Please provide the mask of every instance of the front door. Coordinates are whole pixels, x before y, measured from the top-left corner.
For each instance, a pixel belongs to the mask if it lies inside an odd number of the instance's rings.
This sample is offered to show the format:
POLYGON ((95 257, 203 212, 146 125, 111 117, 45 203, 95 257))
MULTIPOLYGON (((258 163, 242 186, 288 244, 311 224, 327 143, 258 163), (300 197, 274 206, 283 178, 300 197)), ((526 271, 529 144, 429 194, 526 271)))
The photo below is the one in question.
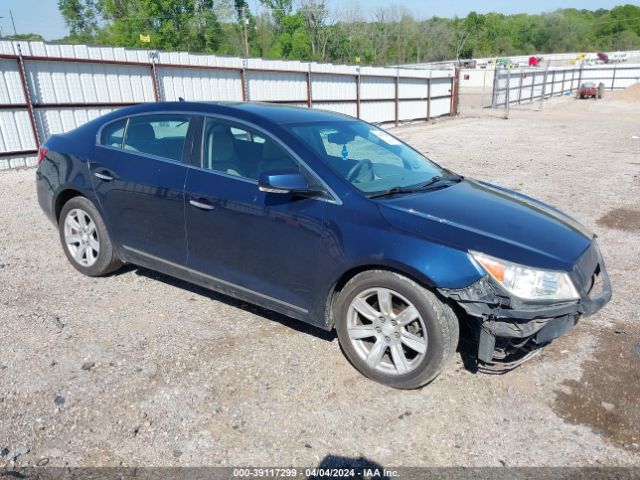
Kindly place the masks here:
POLYGON ((322 244, 321 239, 326 201, 319 198, 307 198, 259 191, 257 181, 261 172, 276 169, 289 168, 302 169, 300 165, 272 139, 245 126, 207 117, 204 125, 202 147, 202 168, 189 170, 186 185, 186 216, 189 268, 228 283, 245 292, 302 314, 313 309, 312 301, 322 244))

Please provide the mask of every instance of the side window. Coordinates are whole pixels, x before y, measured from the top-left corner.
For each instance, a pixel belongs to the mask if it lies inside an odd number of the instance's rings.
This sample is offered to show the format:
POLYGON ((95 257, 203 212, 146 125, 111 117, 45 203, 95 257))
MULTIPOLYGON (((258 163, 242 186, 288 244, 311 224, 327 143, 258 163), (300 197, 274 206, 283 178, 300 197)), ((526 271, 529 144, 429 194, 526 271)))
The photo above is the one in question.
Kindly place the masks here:
POLYGON ((246 128, 210 117, 205 120, 203 139, 203 168, 249 179, 257 180, 262 172, 270 170, 283 169, 293 169, 300 170, 298 163, 274 141, 246 128))
POLYGON ((126 137, 124 141, 124 150, 149 154, 181 162, 183 149, 190 121, 190 117, 186 115, 174 114, 157 114, 153 115, 130 117, 126 132, 126 137))
POLYGON ((108 124, 102 129, 101 133, 100 144, 102 145, 120 148, 122 148, 123 137, 127 119, 122 119, 108 124))

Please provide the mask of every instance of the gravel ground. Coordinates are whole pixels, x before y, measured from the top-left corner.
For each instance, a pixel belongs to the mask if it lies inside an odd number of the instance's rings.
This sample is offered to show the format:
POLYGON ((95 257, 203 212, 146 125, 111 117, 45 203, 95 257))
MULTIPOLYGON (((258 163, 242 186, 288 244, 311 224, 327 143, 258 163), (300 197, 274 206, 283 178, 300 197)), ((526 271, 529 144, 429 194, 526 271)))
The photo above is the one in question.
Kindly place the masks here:
POLYGON ((614 299, 602 312, 586 320, 527 364, 503 376, 477 375, 465 369, 460 359, 429 386, 419 391, 398 391, 380 386, 360 376, 342 356, 336 337, 278 315, 146 270, 130 267, 110 278, 84 278, 65 261, 55 230, 40 211, 35 198, 33 169, 0 173, 0 449, 8 449, 7 468, 41 464, 60 466, 281 465, 316 466, 329 456, 364 457, 383 466, 526 466, 639 465, 637 429, 640 345, 637 271, 640 267, 640 164, 640 105, 609 100, 595 102, 558 99, 546 104, 543 111, 512 109, 510 121, 487 115, 425 125, 398 128, 397 134, 458 173, 491 181, 530 194, 568 211, 598 233, 614 288, 614 299))

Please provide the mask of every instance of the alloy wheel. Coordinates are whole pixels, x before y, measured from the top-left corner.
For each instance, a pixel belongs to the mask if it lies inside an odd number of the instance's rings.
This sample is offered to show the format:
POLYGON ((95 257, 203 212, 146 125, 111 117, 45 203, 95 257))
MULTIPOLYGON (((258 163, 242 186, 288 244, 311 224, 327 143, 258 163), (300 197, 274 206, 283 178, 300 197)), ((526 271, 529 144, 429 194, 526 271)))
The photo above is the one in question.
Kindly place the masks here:
POLYGON ((366 363, 371 368, 387 374, 396 375, 405 375, 418 367, 426 354, 428 342, 425 324, 419 312, 411 302, 399 293, 386 288, 370 288, 360 293, 352 300, 347 313, 347 332, 352 345, 357 353, 366 363))
POLYGON ((75 262, 85 267, 91 267, 96 263, 100 250, 100 245, 97 228, 94 222, 86 211, 79 209, 72 209, 67 213, 64 223, 64 237, 66 246, 75 262))

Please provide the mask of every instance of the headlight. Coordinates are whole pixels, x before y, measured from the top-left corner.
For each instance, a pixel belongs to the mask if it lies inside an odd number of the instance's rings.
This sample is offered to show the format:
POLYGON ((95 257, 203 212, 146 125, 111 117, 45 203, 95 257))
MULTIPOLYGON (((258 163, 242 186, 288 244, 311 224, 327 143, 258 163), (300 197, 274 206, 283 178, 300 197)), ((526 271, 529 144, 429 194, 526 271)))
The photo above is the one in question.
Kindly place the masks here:
POLYGON ((567 272, 540 270, 503 260, 482 253, 470 251, 470 254, 475 261, 510 293, 522 299, 529 300, 548 300, 561 301, 578 300, 579 296, 567 272))

